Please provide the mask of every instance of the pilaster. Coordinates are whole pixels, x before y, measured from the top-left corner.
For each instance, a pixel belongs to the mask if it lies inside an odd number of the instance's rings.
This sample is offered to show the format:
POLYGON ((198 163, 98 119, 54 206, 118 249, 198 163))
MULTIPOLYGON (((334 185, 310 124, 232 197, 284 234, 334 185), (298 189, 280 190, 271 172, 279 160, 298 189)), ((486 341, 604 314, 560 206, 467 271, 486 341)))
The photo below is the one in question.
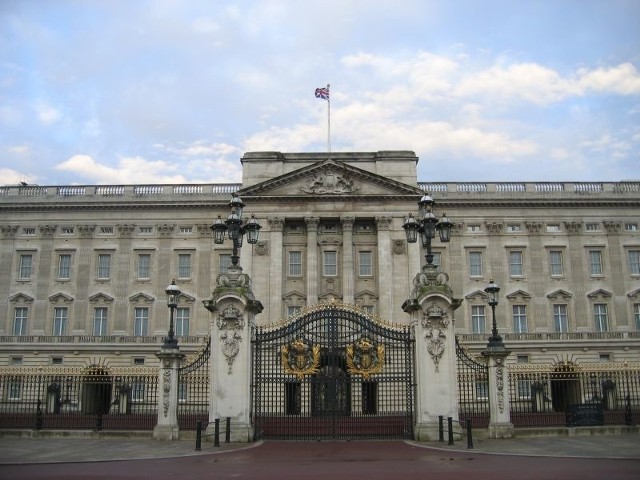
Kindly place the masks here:
POLYGON ((342 290, 343 294, 343 302, 349 304, 355 304, 354 293, 354 258, 353 235, 353 231, 354 217, 342 217, 341 221, 343 236, 343 265, 342 270, 343 286, 342 290))
POLYGON ((315 217, 306 217, 305 220, 307 232, 307 269, 306 280, 307 296, 307 306, 313 305, 318 302, 318 246, 317 233, 319 222, 319 218, 315 217))
POLYGON ((159 393, 158 398, 158 417, 157 424, 154 429, 153 438, 159 440, 177 440, 179 437, 179 430, 177 418, 178 396, 179 369, 180 363, 185 355, 179 352, 179 348, 162 348, 160 352, 156 354, 160 361, 158 388, 159 393))
POLYGON ((377 250, 378 256, 378 266, 379 272, 384 272, 384 274, 378 276, 379 280, 378 289, 379 298, 378 305, 379 309, 378 314, 381 318, 393 318, 393 289, 392 285, 383 283, 392 278, 391 244, 390 229, 392 221, 392 217, 382 216, 376 217, 377 227, 377 240, 378 246, 377 250))
POLYGON ((482 354, 487 361, 488 371, 488 387, 490 418, 488 430, 488 434, 489 438, 513 438, 515 434, 513 425, 510 420, 510 402, 508 376, 505 359, 511 352, 505 349, 488 347, 482 354))

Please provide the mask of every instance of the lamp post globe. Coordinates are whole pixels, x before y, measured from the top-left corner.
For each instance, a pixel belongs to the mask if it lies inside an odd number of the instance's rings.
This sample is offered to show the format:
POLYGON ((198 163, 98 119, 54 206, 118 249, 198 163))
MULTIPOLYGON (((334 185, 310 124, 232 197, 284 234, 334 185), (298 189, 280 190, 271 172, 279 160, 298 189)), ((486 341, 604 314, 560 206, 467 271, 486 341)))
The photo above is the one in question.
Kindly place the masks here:
POLYGON ((504 349, 504 344, 501 337, 498 332, 496 319, 495 308, 499 301, 498 296, 500 289, 496 283, 492 279, 484 290, 487 294, 488 298, 488 303, 492 310, 492 332, 488 342, 488 347, 495 349, 504 349))
POLYGON ((178 307, 179 298, 182 293, 175 283, 173 279, 171 283, 165 290, 167 301, 167 305, 170 310, 170 320, 168 334, 165 338, 163 344, 163 348, 178 348, 177 338, 175 338, 174 325, 174 310, 178 307))

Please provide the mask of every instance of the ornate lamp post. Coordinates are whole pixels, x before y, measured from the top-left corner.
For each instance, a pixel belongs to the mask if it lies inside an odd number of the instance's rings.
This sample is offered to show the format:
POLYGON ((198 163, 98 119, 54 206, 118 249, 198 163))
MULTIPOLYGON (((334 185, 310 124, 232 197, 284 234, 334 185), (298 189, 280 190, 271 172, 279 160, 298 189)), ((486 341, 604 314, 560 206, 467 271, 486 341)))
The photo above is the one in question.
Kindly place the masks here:
POLYGON ((493 349, 504 349, 505 347, 502 338, 498 333, 495 312, 495 308, 498 303, 498 296, 500 289, 491 278, 489 285, 484 290, 488 296, 488 303, 492 310, 492 333, 488 342, 488 348, 493 349))
POLYGON ((432 252, 431 241, 435 236, 437 230, 441 242, 446 243, 450 241, 451 231, 453 225, 443 212, 442 218, 438 220, 433 213, 432 209, 435 203, 430 195, 425 194, 418 203, 420 219, 415 220, 410 212, 403 225, 408 243, 415 243, 419 233, 422 245, 426 251, 425 258, 428 265, 432 265, 434 256, 432 252))
POLYGON ((236 194, 233 194, 232 198, 229 204, 231 211, 227 219, 223 221, 220 215, 211 227, 214 235, 214 243, 219 244, 223 244, 226 234, 233 243, 233 252, 231 258, 233 267, 237 267, 239 260, 238 249, 242 246, 244 234, 247 234, 247 240, 249 244, 256 244, 258 240, 259 230, 262 228, 255 218, 253 214, 250 219, 243 224, 242 215, 244 204, 236 194))
POLYGON ((167 298, 167 305, 170 310, 170 321, 168 335, 164 339, 163 348, 167 348, 178 349, 178 344, 177 339, 174 334, 174 311, 178 305, 179 298, 182 293, 176 285, 173 279, 172 282, 165 290, 167 298))

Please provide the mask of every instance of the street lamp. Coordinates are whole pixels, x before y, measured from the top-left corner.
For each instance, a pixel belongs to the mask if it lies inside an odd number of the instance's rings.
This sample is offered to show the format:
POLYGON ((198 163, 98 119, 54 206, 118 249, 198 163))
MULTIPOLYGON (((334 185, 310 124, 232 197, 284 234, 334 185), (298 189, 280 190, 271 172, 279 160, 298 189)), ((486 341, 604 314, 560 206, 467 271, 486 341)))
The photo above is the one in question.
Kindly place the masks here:
POLYGON ((178 349, 178 342, 174 335, 174 310, 177 308, 179 299, 181 292, 173 279, 171 283, 165 290, 167 298, 167 305, 170 310, 170 321, 168 335, 164 339, 163 348, 167 348, 178 349))
POLYGON ((431 247, 431 240, 434 238, 437 230, 441 242, 446 243, 450 241, 453 224, 443 212, 442 218, 438 220, 432 211, 435 202, 430 195, 425 194, 418 203, 419 207, 419 215, 420 217, 417 221, 410 212, 403 225, 408 243, 415 243, 419 233, 422 245, 426 251, 425 258, 428 265, 432 265, 434 256, 431 247))
POLYGON ((214 237, 214 243, 219 244, 223 244, 226 235, 233 243, 233 252, 231 258, 232 265, 237 268, 239 260, 238 250, 242 245, 244 235, 247 234, 247 240, 249 244, 256 244, 258 240, 259 231, 262 227, 252 214, 250 219, 243 224, 242 215, 244 204, 240 198, 234 193, 229 204, 231 211, 227 219, 223 221, 220 215, 211 227, 214 237))
POLYGON ((498 303, 498 296, 500 289, 491 278, 488 286, 484 290, 488 296, 488 303, 491 307, 492 311, 492 332, 488 342, 488 348, 500 349, 504 349, 504 344, 501 337, 498 333, 497 325, 496 321, 495 308, 498 303))

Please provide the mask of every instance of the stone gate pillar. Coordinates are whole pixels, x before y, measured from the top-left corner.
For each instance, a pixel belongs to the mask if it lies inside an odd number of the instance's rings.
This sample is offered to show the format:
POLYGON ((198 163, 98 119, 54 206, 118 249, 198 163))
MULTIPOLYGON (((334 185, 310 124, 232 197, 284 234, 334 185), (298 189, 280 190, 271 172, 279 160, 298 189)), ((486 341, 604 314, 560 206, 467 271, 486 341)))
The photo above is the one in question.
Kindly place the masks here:
MULTIPOLYGON (((250 419, 251 395, 250 387, 251 361, 251 341, 252 329, 255 324, 255 315, 263 310, 262 304, 254 298, 249 276, 242 273, 242 268, 230 268, 228 273, 218 275, 217 285, 210 300, 203 301, 205 306, 212 314, 211 326, 210 388, 209 420, 231 418, 230 438, 232 442, 248 442, 253 440, 253 431, 250 419)), ((212 433, 213 425, 211 424, 206 433, 212 433)))
POLYGON ((156 354, 160 361, 159 379, 158 386, 158 419, 153 434, 154 439, 161 440, 177 440, 179 437, 179 430, 177 418, 179 369, 181 362, 185 355, 179 352, 179 348, 162 348, 160 352, 156 354))
POLYGON ((489 345, 481 354, 486 359, 488 368, 488 386, 490 417, 488 432, 489 438, 514 438, 514 426, 511 422, 510 417, 510 401, 507 368, 505 364, 505 359, 511 352, 505 349, 504 344, 496 346, 489 345))
POLYGON ((422 271, 415 277, 411 296, 402 306, 403 310, 411 315, 411 322, 415 329, 416 345, 415 357, 417 386, 416 391, 416 423, 414 433, 416 440, 438 440, 438 416, 458 418, 457 371, 454 326, 454 310, 458 308, 462 301, 454 298, 445 273, 437 273, 435 265, 426 264, 422 267, 422 271))

